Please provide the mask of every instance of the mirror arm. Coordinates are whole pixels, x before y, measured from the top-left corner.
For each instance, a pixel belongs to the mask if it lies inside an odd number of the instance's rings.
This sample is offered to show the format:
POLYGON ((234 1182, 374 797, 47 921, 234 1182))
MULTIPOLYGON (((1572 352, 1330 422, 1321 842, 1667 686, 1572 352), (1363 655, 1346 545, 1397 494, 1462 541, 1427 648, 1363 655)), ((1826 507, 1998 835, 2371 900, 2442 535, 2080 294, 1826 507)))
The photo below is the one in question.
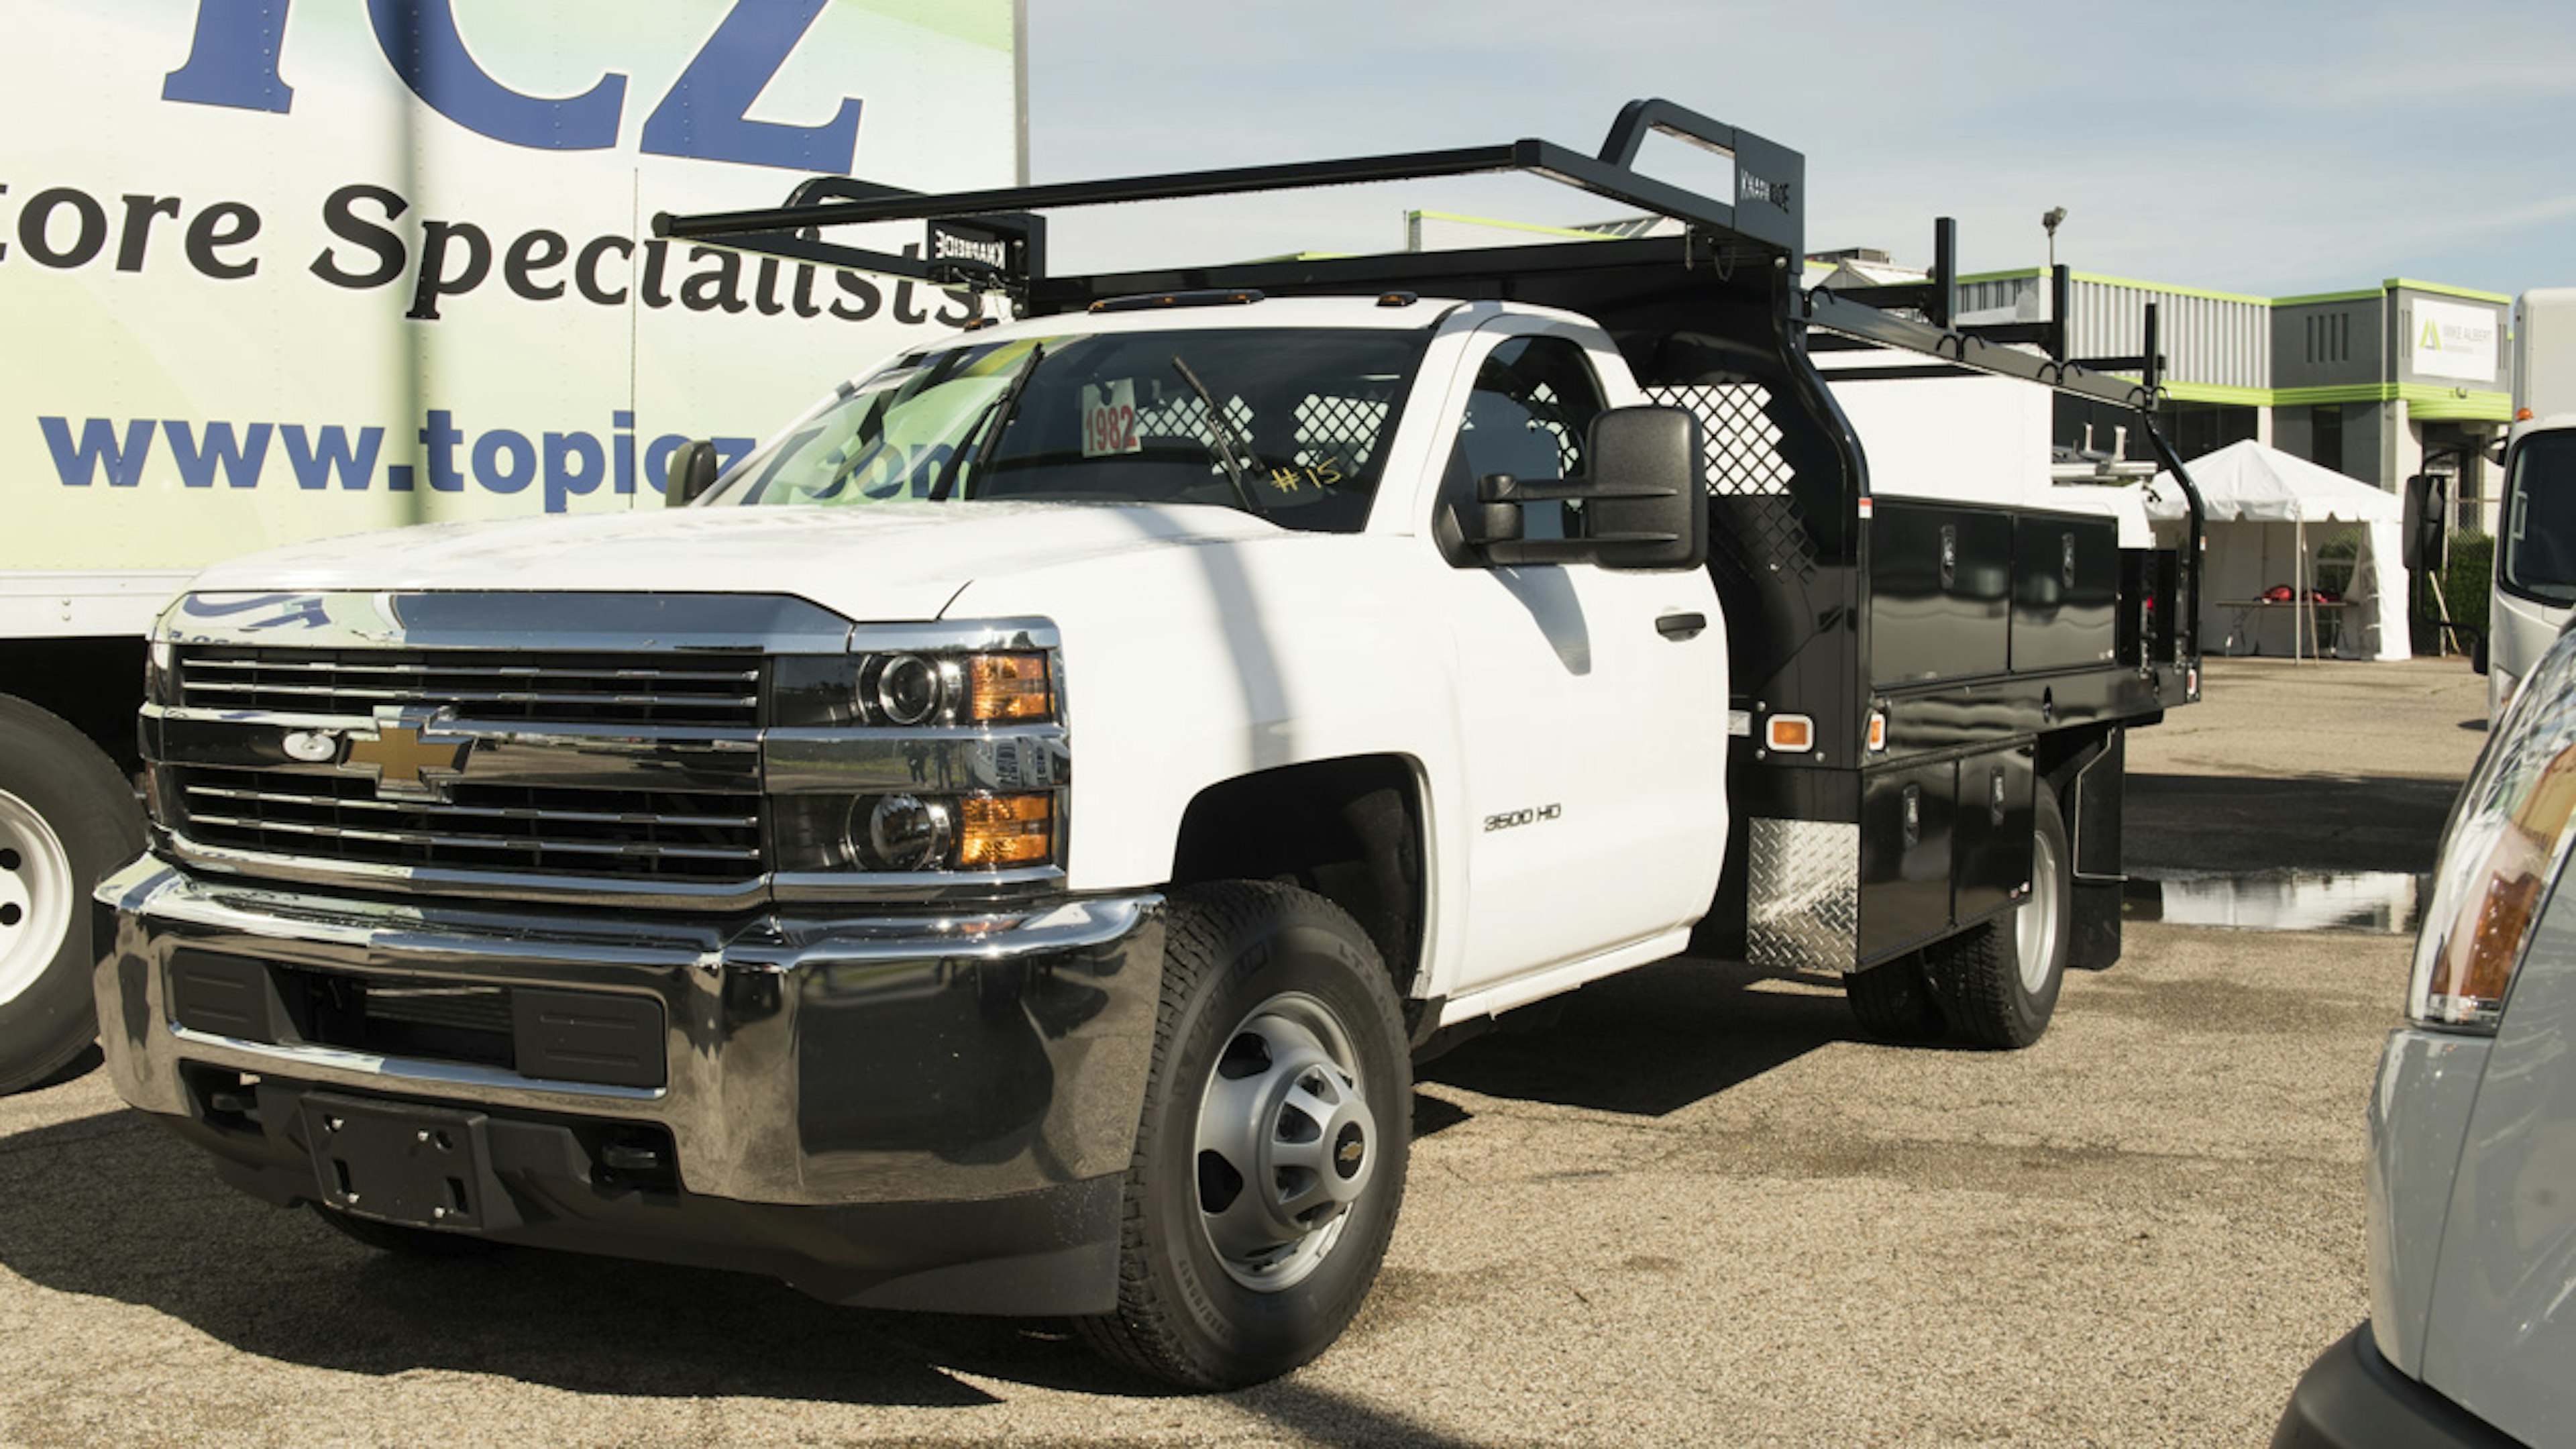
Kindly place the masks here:
POLYGON ((1478 482, 1476 503, 1451 506, 1451 514, 1458 527, 1460 538, 1469 549, 1488 553, 1496 546, 1517 543, 1523 536, 1523 522, 1519 503, 1521 484, 1513 475, 1496 473, 1483 476, 1478 482))

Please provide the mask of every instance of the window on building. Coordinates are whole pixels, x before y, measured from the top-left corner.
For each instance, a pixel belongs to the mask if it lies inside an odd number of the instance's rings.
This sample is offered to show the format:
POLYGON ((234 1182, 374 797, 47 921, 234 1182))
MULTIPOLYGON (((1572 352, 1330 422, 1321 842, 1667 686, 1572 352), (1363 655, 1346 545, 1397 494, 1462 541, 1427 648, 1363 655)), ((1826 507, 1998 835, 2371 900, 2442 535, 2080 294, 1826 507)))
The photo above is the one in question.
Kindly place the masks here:
POLYGON ((2233 443, 2257 436, 2257 414, 2254 408, 2227 405, 2168 403, 2158 411, 2161 428, 2176 451, 2188 461, 2233 443))
POLYGON ((2311 461, 2339 472, 2344 470, 2343 411, 2341 405, 2321 405, 2312 409, 2311 461))
POLYGON ((2348 361, 2350 356, 2350 314, 2341 312, 2330 314, 2310 314, 2305 320, 2306 361, 2312 364, 2348 361))

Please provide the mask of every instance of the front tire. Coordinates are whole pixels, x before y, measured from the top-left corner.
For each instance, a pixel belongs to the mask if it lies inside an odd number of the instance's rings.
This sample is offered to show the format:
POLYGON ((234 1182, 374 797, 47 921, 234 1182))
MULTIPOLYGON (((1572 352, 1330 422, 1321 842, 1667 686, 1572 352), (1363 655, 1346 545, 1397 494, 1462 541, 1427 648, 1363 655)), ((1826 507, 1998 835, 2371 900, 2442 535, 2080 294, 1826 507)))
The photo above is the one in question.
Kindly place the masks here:
POLYGON ((1953 1034, 1969 1044, 2011 1050, 2033 1044, 2044 1033, 2060 994, 2070 951, 2072 903, 2071 852, 2062 814, 2053 792, 2043 784, 2035 791, 2030 894, 2015 911, 1925 949, 1926 970, 1953 1034))
POLYGON ((1176 890, 1169 904, 1161 1010, 1138 1140, 1124 1188, 1119 1303, 1115 1313, 1079 1323, 1083 1337, 1116 1363, 1192 1388, 1229 1388, 1273 1378, 1321 1354, 1350 1322, 1379 1272, 1401 1200, 1409 1155, 1410 1058, 1399 1005, 1377 950, 1349 916, 1319 895, 1277 883, 1231 882, 1176 890))
POLYGON ((62 719, 22 701, 0 695, 0 1096, 46 1082, 86 1050, 98 1032, 91 978, 94 960, 92 887, 101 876, 142 852, 143 821, 130 784, 98 748, 62 719))

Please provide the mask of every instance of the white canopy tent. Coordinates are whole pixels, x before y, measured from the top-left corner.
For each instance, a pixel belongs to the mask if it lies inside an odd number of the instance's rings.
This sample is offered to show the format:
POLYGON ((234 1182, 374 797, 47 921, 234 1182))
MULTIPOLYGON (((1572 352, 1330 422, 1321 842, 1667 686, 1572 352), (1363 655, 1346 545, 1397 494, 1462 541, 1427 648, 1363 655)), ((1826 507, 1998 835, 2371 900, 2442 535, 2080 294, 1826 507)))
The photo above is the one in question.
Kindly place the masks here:
MULTIPOLYGON (((2317 606, 2309 600, 2315 580, 2314 553, 2341 524, 2361 527, 2364 541, 2339 611, 2344 621, 2336 652, 2346 657, 2383 660, 2404 659, 2411 654, 2400 538, 2403 504, 2396 495, 2249 439, 2226 446, 2187 464, 2206 506, 2207 544, 2199 609, 2204 652, 2242 637, 2259 653, 2263 622, 2276 611, 2260 602, 2268 589, 2287 584, 2296 602, 2276 607, 2290 621, 2293 658, 2317 652, 2317 606)), ((2165 532, 2186 515, 2183 494, 2169 473, 2160 473, 2147 487, 2146 509, 2165 532)))

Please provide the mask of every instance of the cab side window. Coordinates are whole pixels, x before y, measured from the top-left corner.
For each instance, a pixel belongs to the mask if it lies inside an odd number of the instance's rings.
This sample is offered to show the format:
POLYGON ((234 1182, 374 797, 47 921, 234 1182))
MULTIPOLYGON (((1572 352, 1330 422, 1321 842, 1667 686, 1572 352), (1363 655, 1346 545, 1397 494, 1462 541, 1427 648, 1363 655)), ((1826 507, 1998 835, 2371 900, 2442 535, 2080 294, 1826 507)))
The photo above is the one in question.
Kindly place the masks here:
MULTIPOLYGON (((1480 368, 1444 478, 1444 495, 1455 494, 1461 502, 1472 500, 1479 478, 1503 472, 1524 479, 1574 478, 1583 475, 1589 426, 1603 407, 1600 389, 1581 347, 1564 338, 1520 336, 1498 345, 1480 368)), ((1572 536, 1577 522, 1566 514, 1571 505, 1532 505, 1524 511, 1525 536, 1534 539, 1572 536)))

